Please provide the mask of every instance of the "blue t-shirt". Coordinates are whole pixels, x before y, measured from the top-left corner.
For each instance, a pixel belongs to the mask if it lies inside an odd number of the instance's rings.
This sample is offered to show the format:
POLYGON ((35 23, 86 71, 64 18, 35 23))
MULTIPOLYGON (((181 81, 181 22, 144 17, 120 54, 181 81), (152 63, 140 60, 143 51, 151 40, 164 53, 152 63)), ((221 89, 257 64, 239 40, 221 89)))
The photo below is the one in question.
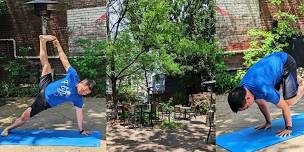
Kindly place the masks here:
POLYGON ((79 77, 75 69, 71 66, 70 66, 67 71, 67 75, 63 78, 51 83, 46 87, 45 92, 45 98, 48 103, 51 107, 54 107, 65 102, 71 102, 75 105, 74 106, 81 108, 83 107, 83 101, 82 96, 78 94, 76 86, 79 82, 79 77))
POLYGON ((248 89, 254 95, 256 99, 263 99, 274 104, 278 104, 280 99, 280 95, 278 91, 275 89, 275 85, 279 83, 281 81, 283 73, 283 67, 286 61, 287 61, 288 55, 284 52, 275 52, 265 57, 259 61, 251 67, 249 69, 245 75, 240 83, 240 85, 248 89))

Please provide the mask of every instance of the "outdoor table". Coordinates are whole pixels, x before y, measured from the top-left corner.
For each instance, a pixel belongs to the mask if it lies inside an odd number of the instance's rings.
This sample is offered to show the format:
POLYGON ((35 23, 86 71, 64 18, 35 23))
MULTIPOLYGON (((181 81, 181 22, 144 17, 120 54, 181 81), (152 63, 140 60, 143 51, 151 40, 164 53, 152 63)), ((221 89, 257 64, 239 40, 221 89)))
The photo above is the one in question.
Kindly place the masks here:
POLYGON ((192 108, 190 107, 186 107, 182 106, 180 107, 182 111, 183 109, 184 111, 184 118, 186 121, 187 117, 186 119, 187 110, 190 110, 192 108))

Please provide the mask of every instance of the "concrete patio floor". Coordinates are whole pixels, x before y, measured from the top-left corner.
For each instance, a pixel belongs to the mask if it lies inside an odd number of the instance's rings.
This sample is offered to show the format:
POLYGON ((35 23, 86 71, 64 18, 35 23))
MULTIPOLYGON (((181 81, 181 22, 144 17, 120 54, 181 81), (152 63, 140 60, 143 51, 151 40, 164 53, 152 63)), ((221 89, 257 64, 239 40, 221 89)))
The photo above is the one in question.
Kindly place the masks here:
MULTIPOLYGON (((199 116, 195 119, 193 118, 190 123, 189 120, 184 128, 170 130, 168 129, 161 129, 157 127, 152 128, 150 127, 146 127, 133 129, 129 129, 126 125, 125 127, 118 124, 113 126, 107 125, 107 152, 125 152, 134 151, 157 152, 204 152, 215 151, 215 144, 205 144, 209 128, 205 124, 205 116, 199 116)), ((214 138, 212 138, 208 141, 214 141, 214 138)), ((214 137, 215 133, 213 131, 213 137, 214 137)))
MULTIPOLYGON (((222 95, 217 95, 216 98, 216 134, 217 136, 224 133, 230 132, 241 129, 258 125, 264 123, 264 118, 257 105, 254 103, 252 107, 245 111, 239 112, 236 114, 231 111, 227 101, 227 94, 222 95)), ((304 136, 300 136, 272 146, 260 150, 260 152, 304 152, 304 147, 303 143, 304 139, 304 136)), ((292 114, 300 113, 304 112, 304 102, 303 97, 298 104, 294 105, 291 109, 292 114)), ((273 119, 282 117, 281 110, 277 109, 274 105, 269 103, 270 112, 273 119)), ((227 152, 222 148, 216 145, 216 152, 227 152)))
MULTIPOLYGON (((104 98, 85 98, 84 119, 84 127, 88 130, 96 130, 101 131, 102 135, 101 143, 101 147, 81 147, 59 146, 26 146, 4 145, 0 145, 0 149, 6 152, 65 152, 104 152, 106 149, 106 142, 105 130, 106 126, 105 109, 105 104, 106 102, 104 98)), ((67 103, 54 108, 49 109, 38 114, 32 118, 23 126, 17 129, 36 129, 34 130, 43 129, 61 130, 70 129, 77 129, 77 124, 74 107, 73 108, 72 104, 67 103)), ((0 127, 3 128, 7 126, 13 122, 16 118, 20 116, 25 109, 33 102, 34 98, 15 98, 6 100, 2 99, 7 103, 5 105, 0 107, 0 127)))

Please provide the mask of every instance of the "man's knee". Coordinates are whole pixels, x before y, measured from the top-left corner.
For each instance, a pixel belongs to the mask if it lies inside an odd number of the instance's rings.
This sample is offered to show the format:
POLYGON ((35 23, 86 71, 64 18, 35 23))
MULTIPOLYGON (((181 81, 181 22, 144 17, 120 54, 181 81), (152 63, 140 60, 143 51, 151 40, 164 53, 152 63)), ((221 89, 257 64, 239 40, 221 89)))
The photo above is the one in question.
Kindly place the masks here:
POLYGON ((21 119, 24 123, 25 122, 29 120, 30 119, 30 115, 31 111, 29 110, 27 110, 22 114, 21 119))
POLYGON ((51 65, 48 63, 43 64, 45 65, 41 65, 43 66, 42 69, 42 75, 44 75, 50 73, 51 73, 51 65))

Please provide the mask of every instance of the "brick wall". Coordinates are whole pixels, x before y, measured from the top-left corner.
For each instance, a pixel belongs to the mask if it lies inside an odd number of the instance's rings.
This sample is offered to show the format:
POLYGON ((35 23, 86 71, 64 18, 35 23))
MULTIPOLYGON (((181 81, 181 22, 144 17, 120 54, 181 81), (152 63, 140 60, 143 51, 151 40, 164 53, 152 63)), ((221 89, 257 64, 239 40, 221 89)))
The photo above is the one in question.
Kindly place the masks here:
POLYGON ((259 7, 259 0, 217 0, 216 3, 217 20, 216 25, 216 32, 220 42, 221 46, 226 50, 245 50, 249 48, 249 38, 247 35, 248 30, 254 27, 260 27, 261 25, 259 7))
MULTIPOLYGON (((217 15, 216 32, 220 42, 221 46, 226 50, 230 51, 245 50, 249 48, 249 43, 250 39, 246 33, 249 29, 254 28, 262 28, 267 30, 271 30, 271 25, 274 19, 274 12, 276 12, 276 7, 269 3, 268 0, 216 0, 217 5, 216 9, 217 15)), ((304 17, 300 13, 297 7, 300 5, 300 1, 292 0, 285 0, 283 4, 279 7, 283 9, 283 10, 295 15, 298 17, 298 22, 294 26, 300 29, 303 34, 304 28, 304 17)))
POLYGON ((100 18, 106 14, 106 7, 91 7, 89 8, 73 9, 67 10, 67 24, 69 31, 69 43, 68 43, 70 51, 75 52, 77 52, 79 49, 76 42, 80 38, 99 39, 103 38, 104 40, 106 37, 106 25, 104 21, 100 20, 100 18))
MULTIPOLYGON (((278 9, 267 1, 269 0, 260 0, 259 6, 260 5, 261 23, 263 29, 271 29, 271 25, 274 19, 274 12, 278 11, 275 9, 278 9)), ((284 12, 288 12, 292 14, 297 16, 298 18, 297 22, 293 25, 295 27, 301 30, 302 34, 304 30, 304 18, 302 14, 300 12, 297 7, 301 4, 301 1, 293 0, 285 0, 283 4, 278 8, 282 9, 284 12)))

